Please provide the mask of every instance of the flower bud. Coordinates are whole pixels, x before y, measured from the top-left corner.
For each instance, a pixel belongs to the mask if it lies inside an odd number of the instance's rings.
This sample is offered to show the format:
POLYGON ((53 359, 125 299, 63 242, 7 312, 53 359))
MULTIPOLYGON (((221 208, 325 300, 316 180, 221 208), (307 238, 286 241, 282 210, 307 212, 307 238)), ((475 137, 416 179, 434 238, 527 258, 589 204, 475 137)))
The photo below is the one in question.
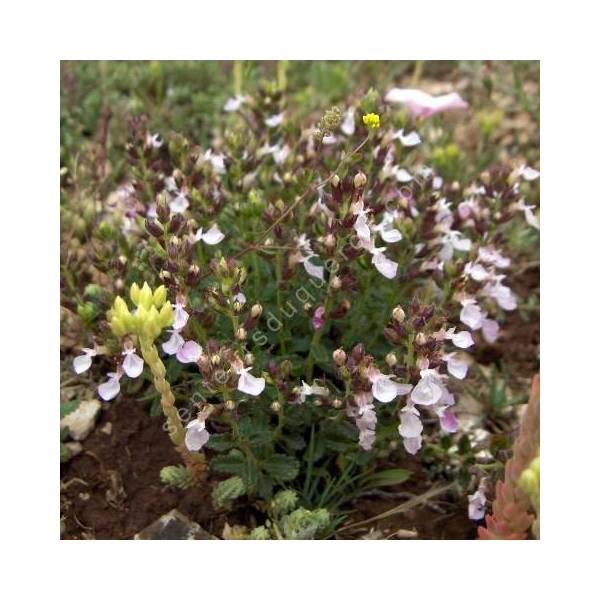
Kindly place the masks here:
POLYGON ((353 181, 355 189, 356 188, 360 188, 365 186, 367 182, 367 178, 365 174, 361 172, 358 172, 355 176, 353 181))
POLYGON ((252 353, 247 353, 244 357, 244 363, 246 366, 250 366, 254 364, 254 357, 252 353))
POLYGON ((392 313, 393 318, 399 323, 402 323, 405 319, 405 313, 401 306, 396 306, 398 307, 395 307, 392 313))
POLYGON ((272 412, 277 413, 279 413, 281 410, 281 405, 279 402, 275 401, 271 404, 271 408, 272 412))
POLYGON ((211 361, 212 365, 217 366, 220 364, 221 360, 220 355, 216 354, 211 357, 211 361))
POLYGON ((344 365, 347 359, 347 356, 345 352, 342 348, 337 348, 333 353, 333 359, 336 365, 340 366, 344 365))
POLYGON ((339 290, 342 286, 342 281, 340 277, 338 276, 334 276, 331 281, 331 288, 335 290, 339 290))
POLYGON ((200 274, 200 270, 198 266, 194 264, 189 266, 188 271, 185 277, 185 281, 187 285, 192 286, 198 282, 200 274))
POLYGON ((176 259, 178 255, 180 242, 179 238, 174 236, 169 240, 168 249, 168 254, 171 259, 176 259))
POLYGON ((243 308, 243 304, 240 302, 236 300, 233 304, 233 309, 236 314, 239 314, 242 310, 243 308))
POLYGON ((166 301, 167 297, 167 291, 165 286, 163 284, 154 290, 153 296, 153 303, 155 307, 159 309, 163 306, 166 301))
POLYGON ((424 333, 420 332, 416 335, 415 340, 416 344, 421 346, 426 344, 427 343, 427 339, 424 333))
POLYGON ((157 238, 161 238, 164 233, 162 228, 156 219, 145 219, 145 227, 149 234, 157 238))
POLYGON ((246 339, 247 335, 246 329, 243 327, 239 327, 236 332, 236 337, 239 341, 243 341, 246 339))
POLYGON ((165 224, 168 222, 170 214, 170 210, 163 195, 157 201, 156 211, 158 219, 160 223, 165 224))
POLYGON ((337 399, 334 399, 332 403, 332 407, 336 409, 340 409, 343 405, 343 403, 340 399, 336 398, 337 399))
POLYGON ((340 183, 340 179, 338 175, 336 174, 334 174, 331 180, 331 183, 334 188, 336 188, 338 187, 340 183))
POLYGON ((235 402, 232 400, 227 400, 224 404, 225 409, 229 411, 233 411, 235 408, 235 402))
POLYGON ((263 309, 262 305, 257 303, 252 306, 251 311, 251 317, 255 319, 260 317, 262 315, 263 309))
POLYGON ((336 243, 336 239, 334 235, 330 233, 325 236, 323 243, 324 244, 326 248, 331 249, 335 248, 336 243))
POLYGON ((396 356, 393 352, 391 352, 386 355, 385 360, 386 364, 390 367, 394 367, 397 364, 398 360, 396 356))
POLYGON ((133 283, 130 289, 130 297, 132 301, 136 306, 139 304, 140 290, 140 289, 137 283, 133 283))

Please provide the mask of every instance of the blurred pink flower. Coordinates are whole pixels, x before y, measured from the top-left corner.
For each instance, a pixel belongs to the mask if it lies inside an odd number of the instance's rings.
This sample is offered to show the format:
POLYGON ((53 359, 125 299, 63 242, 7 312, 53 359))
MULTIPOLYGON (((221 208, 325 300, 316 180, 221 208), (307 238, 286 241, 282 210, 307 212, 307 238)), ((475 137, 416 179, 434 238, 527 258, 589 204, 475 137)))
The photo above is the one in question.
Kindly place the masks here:
POLYGON ((439 96, 433 96, 421 90, 393 88, 386 94, 385 99, 387 102, 406 105, 412 114, 419 117, 427 118, 440 112, 451 110, 467 108, 469 104, 464 101, 458 93, 454 92, 439 96))
POLYGON ((323 326, 325 321, 324 317, 325 309, 323 305, 319 305, 315 310, 312 318, 312 324, 314 328, 318 330, 323 326))

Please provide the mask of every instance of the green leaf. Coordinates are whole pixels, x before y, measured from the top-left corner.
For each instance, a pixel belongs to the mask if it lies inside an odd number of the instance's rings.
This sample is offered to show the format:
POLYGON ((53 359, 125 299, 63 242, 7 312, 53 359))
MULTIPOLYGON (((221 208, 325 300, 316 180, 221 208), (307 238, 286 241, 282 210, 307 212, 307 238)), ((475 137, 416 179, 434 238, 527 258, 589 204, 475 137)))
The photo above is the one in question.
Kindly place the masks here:
POLYGON ((299 469, 299 463, 295 458, 281 454, 275 454, 265 461, 264 461, 262 465, 265 471, 275 479, 282 481, 289 481, 294 479, 297 477, 299 469))
POLYGON ((208 442, 207 447, 218 452, 223 452, 230 449, 233 445, 233 441, 231 435, 228 433, 215 433, 211 434, 208 442))
POLYGON ((401 484, 402 483, 409 479, 412 472, 405 469, 398 468, 396 469, 387 469, 364 477, 361 482, 361 487, 365 489, 370 489, 401 484))
POLYGON ((62 403, 60 406, 60 416, 61 420, 66 416, 74 411, 78 408, 80 404, 80 400, 72 400, 62 403))
POLYGON ((238 450, 233 449, 227 455, 214 457, 211 461, 210 465, 212 470, 222 473, 241 476, 245 475, 246 469, 245 456, 238 450))
POLYGON ((240 476, 234 476, 219 483, 214 489, 212 495, 215 504, 221 505, 228 501, 235 499, 243 495, 246 491, 246 487, 244 482, 240 476))

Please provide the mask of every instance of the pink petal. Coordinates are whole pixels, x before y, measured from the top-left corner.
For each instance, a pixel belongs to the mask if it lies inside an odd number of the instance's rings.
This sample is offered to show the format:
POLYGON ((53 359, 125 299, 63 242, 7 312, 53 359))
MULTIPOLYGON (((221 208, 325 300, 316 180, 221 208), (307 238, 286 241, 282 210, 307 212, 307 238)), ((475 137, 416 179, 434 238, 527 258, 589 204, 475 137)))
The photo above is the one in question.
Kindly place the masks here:
POLYGON ((393 279, 396 276, 398 265, 399 264, 387 258, 383 252, 374 255, 372 259, 372 263, 379 272, 385 277, 389 279, 393 279))
POLYGON ((443 430, 450 433, 453 433, 457 431, 458 425, 457 419, 452 410, 447 407, 443 412, 440 418, 440 424, 443 430))
POLYGON ((186 324, 188 320, 189 315, 180 304, 175 304, 174 318, 173 329, 178 330, 182 329, 186 324))
POLYGON ((178 349, 185 344, 184 338, 180 335, 178 331, 173 331, 172 334, 168 340, 162 344, 163 351, 169 355, 175 355, 178 349))
POLYGON ((225 237, 223 233, 220 230, 217 224, 214 224, 207 232, 201 235, 201 239, 208 245, 215 245, 221 242, 225 237))
POLYGON ((177 360, 182 363, 196 363, 202 354, 202 347, 196 342, 191 340, 186 342, 180 347, 178 349, 176 353, 177 360))
POLYGON ((134 351, 127 354, 124 360, 122 365, 123 369, 127 375, 131 378, 136 378, 142 373, 143 369, 144 361, 134 351))
POLYGON ((242 370, 238 382, 238 390, 253 396, 257 396, 261 394, 265 387, 265 379, 255 377, 245 370, 242 370))
POLYGON ((204 423, 202 423, 202 427, 196 426, 187 428, 185 436, 185 444, 188 450, 193 451, 199 451, 208 441, 210 436, 208 431, 204 428, 204 423))
POLYGON ((100 396, 103 400, 108 401, 112 399, 117 396, 120 391, 120 386, 119 379, 116 375, 112 373, 108 375, 108 379, 105 383, 98 385, 98 392, 100 396))
POLYGON ((499 324, 495 320, 485 318, 482 323, 482 333, 485 340, 490 344, 495 342, 498 338, 500 329, 499 324))

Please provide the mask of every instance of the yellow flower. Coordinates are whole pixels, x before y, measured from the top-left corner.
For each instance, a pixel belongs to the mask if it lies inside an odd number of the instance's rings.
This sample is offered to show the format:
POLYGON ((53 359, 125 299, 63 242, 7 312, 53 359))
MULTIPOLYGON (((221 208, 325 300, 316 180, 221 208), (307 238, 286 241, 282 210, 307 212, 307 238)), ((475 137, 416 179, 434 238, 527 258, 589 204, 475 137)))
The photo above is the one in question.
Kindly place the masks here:
POLYGON ((362 117, 363 123, 368 127, 372 129, 379 128, 380 124, 380 118, 378 114, 374 113, 368 113, 362 117))

